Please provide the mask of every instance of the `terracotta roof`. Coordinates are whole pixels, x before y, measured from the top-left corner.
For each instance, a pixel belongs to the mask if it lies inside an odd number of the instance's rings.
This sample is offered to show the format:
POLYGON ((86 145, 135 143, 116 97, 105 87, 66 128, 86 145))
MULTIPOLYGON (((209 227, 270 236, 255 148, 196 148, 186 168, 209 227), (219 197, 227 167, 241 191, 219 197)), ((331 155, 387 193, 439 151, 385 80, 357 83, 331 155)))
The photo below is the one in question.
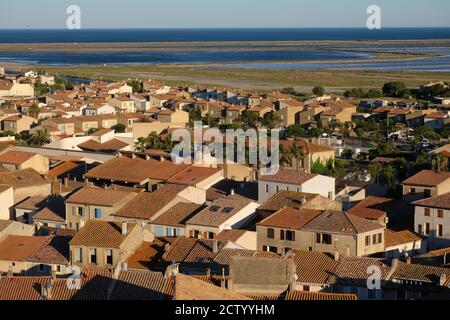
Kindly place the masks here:
POLYGON ((160 189, 151 193, 147 192, 143 192, 139 194, 113 215, 119 217, 123 217, 137 219, 151 220, 156 214, 167 206, 171 202, 177 199, 177 194, 175 193, 169 192, 164 189, 160 189))
POLYGON ((384 227, 377 223, 376 222, 365 219, 339 211, 333 211, 329 210, 321 213, 309 222, 304 226, 303 225, 302 230, 321 231, 335 233, 351 234, 355 235, 359 233, 363 233, 384 228, 384 227))
POLYGON ((91 139, 76 146, 82 150, 91 151, 107 152, 120 150, 130 145, 118 139, 112 139, 106 142, 102 143, 96 141, 91 139))
POLYGON ((170 299, 174 296, 173 279, 165 277, 163 273, 143 271, 131 271, 129 270, 120 272, 119 276, 112 292, 110 299, 115 300, 163 300, 170 299))
POLYGON ((348 213, 362 218, 373 220, 377 220, 387 215, 387 211, 392 204, 395 200, 394 199, 384 198, 372 196, 368 196, 363 200, 358 203, 352 208, 350 209, 348 213))
POLYGON ((175 281, 175 300, 218 300, 222 301, 233 300, 251 300, 251 299, 243 295, 218 287, 195 278, 180 274, 177 274, 175 281))
POLYGON ((35 170, 31 168, 26 169, 9 173, 0 173, 0 184, 5 184, 10 185, 17 189, 20 188, 35 186, 40 185, 50 184, 51 182, 47 180, 42 176, 35 170))
POLYGON ((48 240, 41 247, 36 250, 28 257, 27 261, 38 263, 48 263, 53 264, 68 265, 70 262, 70 257, 69 242, 72 237, 70 236, 50 236, 48 240))
POLYGON ((316 210, 312 210, 306 209, 297 210, 292 208, 285 208, 271 215, 257 224, 259 226, 271 227, 293 229, 299 230, 309 222, 316 217, 322 213, 316 210))
POLYGON ((194 167, 192 166, 180 172, 168 180, 169 183, 173 183, 186 185, 193 186, 201 182, 222 171, 222 169, 214 168, 194 167))
POLYGON ((132 159, 127 157, 116 157, 92 169, 87 174, 86 172, 85 177, 95 179, 101 179, 135 183, 141 183, 145 182, 149 179, 164 180, 170 179, 172 177, 176 174, 187 168, 190 165, 176 165, 169 161, 144 160, 137 158, 132 159))
POLYGON ((437 112, 433 113, 430 114, 426 115, 425 114, 425 118, 436 119, 444 119, 449 117, 450 116, 446 113, 437 112))
POLYGON ((296 272, 298 279, 295 281, 299 283, 310 284, 326 284, 328 279, 333 272, 336 267, 338 263, 335 259, 326 253, 310 251, 301 251, 293 250, 293 260, 296 267, 296 272))
POLYGON ((336 293, 316 292, 310 292, 296 291, 286 293, 285 300, 318 301, 326 300, 329 301, 343 301, 358 300, 357 295, 353 294, 340 294, 336 293))
POLYGON ((29 236, 22 236, 8 235, 0 244, 0 260, 15 261, 25 261, 30 258, 33 253, 42 246, 49 241, 49 237, 29 236))
POLYGON ((194 225, 209 226, 219 226, 224 223, 240 211, 247 206, 252 203, 252 200, 238 195, 231 195, 226 197, 217 199, 210 205, 201 211, 192 218, 187 221, 186 224, 194 225))
POLYGON ((75 163, 70 161, 64 161, 63 163, 55 167, 47 172, 47 177, 52 178, 56 178, 72 170, 78 166, 79 165, 75 163))
POLYGON ((165 212, 153 221, 152 220, 152 224, 158 225, 162 225, 180 227, 184 227, 187 220, 188 220, 200 210, 204 206, 191 203, 179 203, 174 206, 165 212))
POLYGON ((26 199, 15 206, 15 208, 19 209, 32 210, 37 210, 42 209, 45 205, 46 199, 49 197, 45 196, 31 196, 26 199))
POLYGON ((0 155, 0 163, 8 164, 19 165, 27 161, 36 155, 35 153, 24 152, 20 151, 8 151, 0 155))
POLYGON ((152 242, 143 242, 141 246, 131 255, 127 258, 128 268, 130 269, 145 270, 149 270, 154 263, 158 263, 166 248, 166 245, 169 245, 174 242, 176 238, 171 238, 167 237, 165 238, 157 238, 152 242))
POLYGON ((379 267, 381 272, 381 280, 387 280, 390 275, 391 267, 382 260, 373 258, 353 257, 342 257, 328 280, 329 283, 352 284, 360 284, 366 287, 367 280, 372 274, 367 272, 368 268, 374 266, 379 267))
POLYGON ((119 202, 126 199, 132 200, 137 194, 133 192, 128 191, 107 189, 100 188, 84 187, 69 197, 66 201, 66 203, 80 204, 87 205, 93 205, 109 207, 113 207, 119 202))
POLYGON ((439 173, 432 171, 428 170, 424 170, 409 178, 404 181, 403 182, 404 185, 421 186, 434 187, 449 179, 450 179, 450 173, 447 172, 443 173, 439 173))
POLYGON ((450 269, 446 268, 435 267, 415 264, 411 264, 399 262, 392 275, 391 279, 408 280, 413 280, 417 281, 434 283, 439 284, 441 275, 446 275, 446 277, 450 277, 450 269))
POLYGON ((239 240, 244 234, 248 232, 249 231, 244 230, 240 230, 234 229, 232 230, 224 230, 219 233, 215 235, 215 239, 219 240, 235 242, 239 240))
POLYGON ((63 216, 58 214, 46 207, 37 212, 33 217, 33 220, 37 220, 50 221, 58 223, 65 224, 65 215, 63 216))
POLYGON ((282 190, 270 198, 263 204, 257 210, 262 210, 277 211, 283 208, 291 208, 300 209, 304 204, 309 202, 313 199, 321 196, 317 194, 315 194, 298 192, 282 190))
POLYGON ((311 143, 305 140, 301 139, 298 140, 280 140, 280 145, 285 146, 283 147, 288 147, 293 146, 294 142, 298 142, 302 148, 303 153, 306 154, 311 154, 323 152, 333 152, 336 150, 333 148, 313 143, 311 143))
MULTIPOLYGON (((70 245, 81 246, 85 246, 105 248, 120 248, 120 246, 127 236, 122 236, 122 225, 118 223, 96 220, 89 220, 74 237, 70 242, 70 245)), ((132 223, 128 223, 128 234, 132 231, 136 224, 132 223)))
POLYGON ((412 203, 413 204, 417 206, 430 207, 442 209, 450 209, 450 192, 445 194, 417 201, 412 203))
POLYGON ((177 262, 175 263, 183 262, 184 260, 199 240, 198 239, 179 237, 174 242, 164 254, 162 258, 168 262, 177 262))
POLYGON ((422 238, 421 238, 414 233, 408 230, 401 231, 397 232, 394 232, 390 230, 385 230, 385 246, 386 248, 394 246, 396 246, 408 243, 415 241, 422 241, 422 238))
POLYGON ((26 277, 26 276, 8 277, 4 276, 0 278, 0 300, 43 300, 40 290, 40 286, 48 283, 51 279, 51 277, 26 277))
POLYGON ((206 239, 200 239, 195 245, 186 257, 183 262, 192 264, 194 263, 203 264, 207 264, 212 263, 219 252, 226 247, 229 242, 227 241, 216 240, 206 239), (217 253, 213 253, 213 245, 216 241, 217 245, 217 249, 218 249, 217 253))
POLYGON ((280 170, 279 172, 274 175, 264 175, 259 178, 260 181, 275 182, 281 183, 290 184, 300 185, 312 179, 318 175, 303 172, 293 171, 280 170))

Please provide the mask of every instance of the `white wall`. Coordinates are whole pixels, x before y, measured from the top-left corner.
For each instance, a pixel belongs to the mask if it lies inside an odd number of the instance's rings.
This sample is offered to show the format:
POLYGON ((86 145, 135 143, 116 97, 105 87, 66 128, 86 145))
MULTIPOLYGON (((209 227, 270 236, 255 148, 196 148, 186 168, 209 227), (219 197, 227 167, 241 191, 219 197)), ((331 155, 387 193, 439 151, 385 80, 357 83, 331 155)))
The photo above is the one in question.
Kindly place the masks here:
POLYGON ((1 193, 0 194, 0 219, 3 220, 9 220, 10 218, 10 209, 14 204, 14 200, 13 189, 12 187, 1 193))

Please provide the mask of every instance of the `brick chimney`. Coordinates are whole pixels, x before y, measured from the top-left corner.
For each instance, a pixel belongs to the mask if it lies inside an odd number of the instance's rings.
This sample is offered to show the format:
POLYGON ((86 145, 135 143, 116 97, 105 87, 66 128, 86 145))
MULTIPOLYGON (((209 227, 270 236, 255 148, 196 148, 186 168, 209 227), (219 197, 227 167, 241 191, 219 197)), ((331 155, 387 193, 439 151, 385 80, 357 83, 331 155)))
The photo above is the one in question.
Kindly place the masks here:
POLYGON ((125 220, 123 221, 122 222, 122 237, 125 237, 127 235, 128 231, 127 221, 125 220))

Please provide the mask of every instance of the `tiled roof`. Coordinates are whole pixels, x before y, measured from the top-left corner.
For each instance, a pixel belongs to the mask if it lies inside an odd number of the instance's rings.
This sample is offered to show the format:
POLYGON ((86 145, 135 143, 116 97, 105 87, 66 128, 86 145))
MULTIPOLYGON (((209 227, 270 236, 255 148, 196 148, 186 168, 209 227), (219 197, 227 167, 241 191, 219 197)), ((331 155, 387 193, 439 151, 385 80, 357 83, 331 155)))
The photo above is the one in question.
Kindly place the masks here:
POLYGON ((27 260, 27 261, 39 263, 48 263, 55 264, 68 265, 70 261, 69 252, 69 242, 71 238, 70 236, 50 236, 46 243, 32 253, 27 260))
POLYGON ((50 170, 49 171, 46 175, 50 178, 56 178, 61 175, 72 170, 78 166, 76 163, 69 161, 64 161, 63 163, 57 166, 50 170))
POLYGON ((351 284, 360 284, 363 283, 364 287, 367 281, 367 279, 372 275, 366 271, 371 267, 379 267, 381 272, 381 280, 387 280, 390 275, 391 267, 382 260, 373 258, 351 257, 342 257, 339 261, 333 273, 327 281, 332 283, 351 284))
POLYGON ((113 214, 114 216, 121 217, 137 219, 151 220, 155 214, 156 214, 169 204, 171 202, 177 199, 177 195, 171 192, 168 192, 161 188, 151 193, 147 192, 143 192, 139 194, 133 199, 129 202, 117 212, 113 214))
POLYGON ((405 185, 419 186, 434 187, 449 179, 450 179, 450 173, 447 172, 443 173, 439 173, 429 170, 424 170, 402 182, 405 185))
POLYGON ((77 147, 83 150, 88 151, 108 152, 113 151, 118 151, 130 145, 118 139, 112 139, 106 142, 102 143, 96 141, 91 139, 78 145, 77 147))
POLYGON ((308 142, 308 141, 301 139, 299 140, 280 140, 280 144, 284 146, 284 147, 288 147, 292 146, 295 142, 299 143, 302 148, 302 150, 305 155, 323 152, 333 152, 336 150, 335 149, 325 146, 308 142))
POLYGON ((318 175, 302 172, 294 171, 280 170, 279 172, 274 175, 264 175, 259 178, 260 181, 275 182, 281 183, 290 184, 300 185, 312 179, 318 175))
POLYGON ((53 211, 46 207, 37 212, 33 217, 33 220, 39 220, 50 221, 58 223, 65 223, 65 216, 59 215, 53 211))
POLYGON ((24 236, 8 235, 4 240, 0 242, 0 260, 15 261, 27 261, 33 253, 44 245, 49 242, 49 237, 31 236, 24 236))
POLYGON ((153 264, 158 263, 166 248, 166 245, 169 245, 174 242, 176 238, 168 238, 157 238, 152 242, 143 242, 141 246, 131 255, 127 258, 128 268, 130 269, 145 270, 149 270, 153 264))
POLYGON ((326 284, 328 279, 333 273, 338 263, 334 258, 329 255, 325 253, 309 251, 297 251, 293 251, 294 256, 293 260, 296 267, 296 273, 298 278, 296 281, 300 283, 311 284, 326 284))
MULTIPOLYGON (((122 228, 121 224, 111 222, 95 220, 89 220, 74 237, 70 242, 70 245, 83 246, 97 247, 106 248, 120 248, 121 243, 127 238, 122 236, 122 228)), ((136 225, 133 223, 128 223, 128 235, 136 225)))
POLYGON ((421 200, 414 202, 412 203, 417 206, 430 207, 442 209, 450 209, 450 192, 445 194, 421 200))
POLYGON ((17 277, 8 277, 4 276, 0 278, 0 300, 43 300, 40 291, 40 286, 44 285, 50 281, 52 277, 27 277, 23 276, 17 277))
POLYGON ((372 221, 355 216, 339 211, 333 211, 329 210, 322 213, 303 226, 302 230, 319 231, 338 233, 351 234, 355 235, 359 233, 364 233, 369 231, 376 230, 384 228, 384 227, 377 223, 372 221))
POLYGON ((210 205, 201 211, 192 218, 185 222, 190 225, 213 226, 219 226, 221 225, 251 203, 252 203, 252 200, 238 195, 230 195, 230 196, 222 198, 217 199, 210 205))
POLYGON ((229 243, 226 241, 214 240, 207 239, 203 239, 198 241, 189 253, 184 260, 185 263, 199 263, 208 264, 213 262, 216 255, 229 243), (217 253, 213 253, 213 242, 217 241, 217 253))
POLYGON ((195 278, 180 274, 177 274, 175 281, 175 300, 219 300, 223 301, 230 300, 249 300, 251 299, 245 296, 216 286, 195 278))
POLYGON ((245 230, 240 230, 234 229, 232 230, 224 230, 219 233, 215 235, 215 239, 220 240, 235 242, 241 238, 247 231, 245 230))
POLYGON ((128 198, 131 199, 130 200, 136 196, 136 193, 127 191, 88 187, 84 187, 69 197, 66 201, 66 203, 88 205, 95 205, 99 206, 112 207, 119 202, 128 198))
POLYGON ((348 213, 362 218, 373 220, 377 220, 388 214, 386 212, 395 200, 394 199, 384 198, 372 196, 368 196, 363 200, 358 203, 352 208, 351 208, 348 213))
POLYGON ((170 262, 177 262, 175 263, 183 262, 199 240, 198 239, 179 237, 175 241, 165 253, 163 256, 163 260, 170 262))
POLYGON ((41 185, 50 184, 50 181, 46 179, 42 176, 35 170, 31 168, 26 169, 9 173, 0 173, 0 184, 10 185, 17 189, 22 188, 41 185))
POLYGON ((281 228, 294 229, 299 230, 309 222, 316 217, 322 212, 315 210, 304 209, 298 210, 291 208, 285 208, 287 209, 282 209, 257 224, 260 226, 281 228))
POLYGON ((396 246, 408 243, 415 241, 421 241, 422 239, 414 233, 408 230, 401 231, 397 232, 394 232, 390 230, 385 230, 385 247, 387 248, 389 247, 396 246))
POLYGON ((415 264, 411 264, 399 262, 392 275, 392 279, 407 280, 420 281, 425 282, 429 282, 439 284, 441 275, 446 275, 446 277, 450 277, 450 269, 446 268, 435 267, 415 264))
POLYGON ((110 299, 115 300, 164 300, 171 299, 174 294, 174 290, 171 277, 165 278, 163 273, 144 271, 131 271, 129 270, 120 272, 119 276, 111 295, 110 299))
POLYGON ((277 211, 284 208, 289 208, 300 209, 305 203, 309 202, 313 199, 321 196, 317 194, 305 193, 290 191, 282 190, 270 198, 263 204, 258 208, 260 210, 277 211))
POLYGON ((174 176, 167 181, 170 183, 181 184, 186 185, 193 186, 201 182, 222 171, 222 169, 214 168, 193 167, 189 167, 174 176))
POLYGON ((0 163, 8 164, 19 165, 27 161, 36 155, 35 153, 26 152, 18 151, 8 151, 0 155, 0 163))
POLYGON ((213 262, 218 264, 221 265, 226 266, 230 264, 232 257, 250 257, 254 256, 255 252, 255 251, 239 249, 221 249, 218 254, 214 257, 213 262))
POLYGON ((188 165, 176 165, 169 161, 162 162, 154 160, 145 160, 138 158, 118 157, 110 160, 92 169, 87 174, 86 172, 85 177, 95 179, 101 179, 135 183, 142 183, 150 179, 163 180, 167 180, 188 167, 188 165))
POLYGON ((152 224, 161 225, 180 227, 184 227, 187 220, 188 220, 200 210, 204 206, 191 203, 179 203, 174 206, 165 212, 153 221, 152 220, 152 224))
POLYGON ((324 300, 331 301, 343 301, 358 300, 358 297, 354 294, 341 294, 335 293, 315 292, 292 291, 286 294, 285 300, 318 301, 324 300))
POLYGON ((48 197, 46 196, 31 196, 26 199, 15 206, 15 208, 19 209, 32 210, 38 210, 42 208, 45 203, 45 202, 48 197))

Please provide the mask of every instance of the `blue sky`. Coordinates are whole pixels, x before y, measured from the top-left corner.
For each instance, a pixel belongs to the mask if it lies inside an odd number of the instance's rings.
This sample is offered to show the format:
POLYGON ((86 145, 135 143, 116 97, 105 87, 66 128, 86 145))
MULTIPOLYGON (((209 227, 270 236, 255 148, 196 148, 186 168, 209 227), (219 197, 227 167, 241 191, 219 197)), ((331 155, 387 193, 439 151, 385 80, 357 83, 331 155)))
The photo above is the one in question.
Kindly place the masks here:
POLYGON ((164 28, 183 27, 187 28, 220 27, 302 27, 306 28, 329 27, 366 27, 366 9, 369 5, 376 4, 382 8, 382 27, 450 27, 450 1, 444 0, 279 0, 125 0, 0 0, 0 29, 49 28, 65 28, 67 16, 66 9, 69 5, 80 5, 82 12, 82 28, 164 28))

